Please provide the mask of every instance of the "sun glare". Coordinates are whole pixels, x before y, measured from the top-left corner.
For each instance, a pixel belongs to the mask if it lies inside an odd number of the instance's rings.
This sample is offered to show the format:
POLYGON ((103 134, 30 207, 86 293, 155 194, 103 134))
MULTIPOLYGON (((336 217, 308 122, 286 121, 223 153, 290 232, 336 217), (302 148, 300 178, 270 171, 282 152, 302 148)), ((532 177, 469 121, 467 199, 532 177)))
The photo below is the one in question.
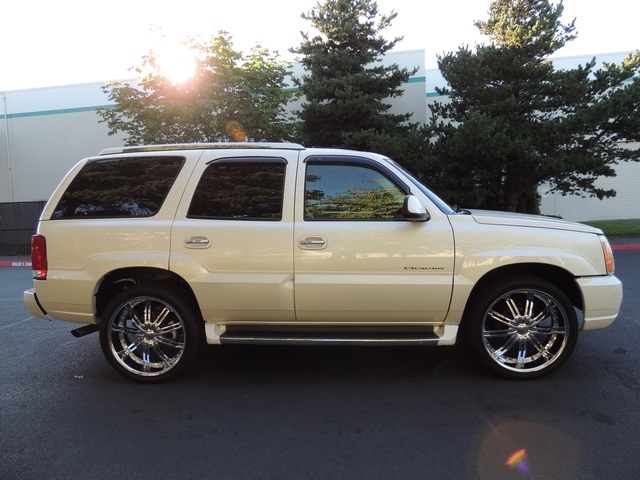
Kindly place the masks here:
POLYGON ((161 74, 175 84, 183 83, 192 78, 195 72, 196 62, 192 51, 185 45, 180 43, 169 45, 165 45, 157 54, 157 64, 161 74))

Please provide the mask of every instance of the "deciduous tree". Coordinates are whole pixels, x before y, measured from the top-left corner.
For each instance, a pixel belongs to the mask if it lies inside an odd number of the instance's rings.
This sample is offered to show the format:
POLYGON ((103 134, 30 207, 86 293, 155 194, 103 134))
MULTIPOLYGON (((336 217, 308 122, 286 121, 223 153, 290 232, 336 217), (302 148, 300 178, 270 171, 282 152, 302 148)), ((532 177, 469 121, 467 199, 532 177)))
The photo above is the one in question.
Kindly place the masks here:
POLYGON ((280 60, 279 56, 258 45, 247 55, 234 49, 230 36, 223 31, 208 40, 190 39, 185 43, 194 53, 196 65, 195 72, 192 78, 182 83, 175 83, 165 76, 159 66, 157 53, 151 52, 143 58, 142 64, 133 68, 139 79, 136 84, 117 82, 104 87, 105 92, 114 104, 113 108, 100 109, 98 113, 109 127, 110 134, 125 133, 127 145, 193 142, 234 141, 288 141, 293 133, 293 123, 285 108, 295 93, 285 87, 285 79, 290 73, 290 65, 280 60))

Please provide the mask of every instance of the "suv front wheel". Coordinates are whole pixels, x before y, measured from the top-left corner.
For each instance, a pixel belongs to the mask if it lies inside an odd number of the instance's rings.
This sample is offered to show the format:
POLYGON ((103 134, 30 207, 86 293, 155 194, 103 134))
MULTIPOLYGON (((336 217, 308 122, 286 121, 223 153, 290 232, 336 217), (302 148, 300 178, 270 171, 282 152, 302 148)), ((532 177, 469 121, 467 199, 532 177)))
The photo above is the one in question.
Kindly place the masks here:
POLYGON ((105 310, 100 325, 100 341, 102 350, 109 363, 120 373, 126 377, 149 383, 162 381, 175 376, 187 367, 196 356, 199 345, 203 341, 202 326, 198 320, 199 316, 189 301, 177 292, 175 286, 166 284, 143 284, 126 289, 114 297, 105 310))
POLYGON ((524 276, 513 277, 481 289, 466 314, 465 323, 469 343, 478 354, 485 365, 498 374, 510 378, 533 378, 548 374, 557 369, 570 355, 576 343, 578 331, 578 323, 575 309, 565 294, 553 284, 539 278, 524 276))

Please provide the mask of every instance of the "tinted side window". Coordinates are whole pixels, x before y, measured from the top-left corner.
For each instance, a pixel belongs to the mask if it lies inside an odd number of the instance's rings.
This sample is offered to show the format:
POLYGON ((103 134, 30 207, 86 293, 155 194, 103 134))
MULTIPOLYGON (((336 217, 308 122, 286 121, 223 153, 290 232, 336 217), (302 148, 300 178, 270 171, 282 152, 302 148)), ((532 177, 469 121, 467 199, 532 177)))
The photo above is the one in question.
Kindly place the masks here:
POLYGON ((130 158, 101 159, 87 163, 72 181, 60 200, 52 217, 59 219, 97 217, 143 217, 155 215, 159 210, 185 161, 184 157, 128 157, 130 158))
POLYGON ((398 218, 406 195, 405 191, 380 172, 366 165, 330 164, 308 164, 306 175, 305 200, 305 220, 382 220, 398 218))
POLYGON ((255 220, 282 220, 282 211, 285 173, 286 161, 277 159, 266 161, 259 159, 235 159, 211 163, 203 174, 196 188, 187 216, 193 218, 255 220))

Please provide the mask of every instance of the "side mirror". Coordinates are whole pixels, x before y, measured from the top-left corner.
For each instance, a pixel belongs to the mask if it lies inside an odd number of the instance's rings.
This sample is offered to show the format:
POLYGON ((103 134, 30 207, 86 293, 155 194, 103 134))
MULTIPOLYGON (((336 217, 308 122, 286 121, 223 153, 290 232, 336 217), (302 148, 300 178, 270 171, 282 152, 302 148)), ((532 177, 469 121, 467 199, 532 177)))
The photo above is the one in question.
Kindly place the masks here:
POLYGON ((431 217, 426 209, 418 199, 418 198, 412 195, 407 195, 405 198, 402 210, 402 215, 404 219, 409 221, 416 222, 424 222, 429 221, 431 217))

